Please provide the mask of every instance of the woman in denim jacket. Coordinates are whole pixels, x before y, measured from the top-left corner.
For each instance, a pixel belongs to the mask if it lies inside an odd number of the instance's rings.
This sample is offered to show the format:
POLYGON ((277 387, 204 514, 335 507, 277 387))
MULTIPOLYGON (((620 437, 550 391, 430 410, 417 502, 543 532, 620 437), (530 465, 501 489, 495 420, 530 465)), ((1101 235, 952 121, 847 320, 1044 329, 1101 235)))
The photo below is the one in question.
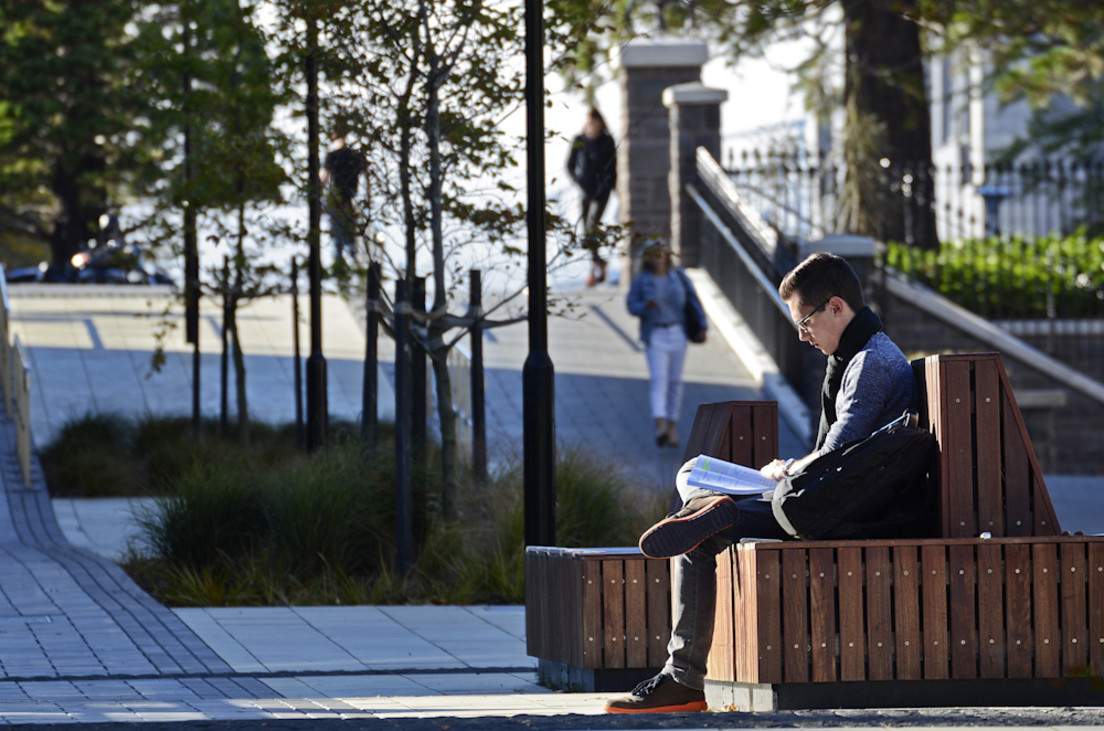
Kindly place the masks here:
POLYGON ((671 265, 671 253, 662 242, 655 242, 646 248, 643 255, 643 271, 634 278, 627 300, 629 312, 640 318, 640 338, 644 344, 650 375, 650 405, 655 424, 655 438, 658 446, 678 446, 677 423, 681 404, 683 364, 688 340, 703 342, 707 322, 701 303, 691 283, 682 270, 671 265))

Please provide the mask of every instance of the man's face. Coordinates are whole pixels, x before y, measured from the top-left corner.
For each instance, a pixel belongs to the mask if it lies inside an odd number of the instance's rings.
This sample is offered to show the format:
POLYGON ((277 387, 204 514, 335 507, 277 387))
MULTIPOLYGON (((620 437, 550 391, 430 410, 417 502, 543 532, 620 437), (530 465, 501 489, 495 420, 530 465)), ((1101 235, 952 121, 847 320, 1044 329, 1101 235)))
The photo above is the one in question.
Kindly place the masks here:
POLYGON ((826 355, 831 355, 838 349, 841 336, 854 314, 840 297, 834 296, 825 301, 807 304, 802 302, 795 296, 786 302, 792 319, 797 327, 800 340, 808 342, 826 355))

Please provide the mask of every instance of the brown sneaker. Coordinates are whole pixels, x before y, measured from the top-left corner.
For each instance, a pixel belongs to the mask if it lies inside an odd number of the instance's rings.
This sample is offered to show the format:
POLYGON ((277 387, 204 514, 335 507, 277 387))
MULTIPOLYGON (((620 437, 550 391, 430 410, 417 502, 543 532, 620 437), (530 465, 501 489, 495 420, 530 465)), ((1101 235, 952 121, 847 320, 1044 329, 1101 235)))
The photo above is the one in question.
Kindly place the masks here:
POLYGON ((644 555, 653 558, 667 558, 687 553, 695 548, 708 538, 733 524, 739 515, 737 503, 729 497, 721 495, 708 495, 691 499, 677 512, 654 525, 640 537, 639 546, 644 555))
POLYGON ((605 710, 609 713, 649 713, 706 711, 707 707, 703 691, 691 688, 678 682, 668 675, 662 673, 637 685, 629 695, 606 702, 605 710))

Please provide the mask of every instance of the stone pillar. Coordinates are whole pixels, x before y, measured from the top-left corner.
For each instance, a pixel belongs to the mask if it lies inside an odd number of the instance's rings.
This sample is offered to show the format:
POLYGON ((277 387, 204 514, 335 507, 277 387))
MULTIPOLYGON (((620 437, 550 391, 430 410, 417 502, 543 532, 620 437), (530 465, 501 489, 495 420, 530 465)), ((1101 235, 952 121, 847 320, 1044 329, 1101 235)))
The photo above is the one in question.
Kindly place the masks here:
POLYGON ((617 189, 620 223, 628 229, 632 272, 638 270, 639 248, 650 237, 669 238, 671 209, 668 181, 670 162, 670 137, 668 112, 663 103, 663 92, 667 87, 700 80, 701 68, 708 56, 706 42, 666 38, 632 40, 621 47, 613 56, 622 93, 622 137, 618 145, 618 180, 617 189))
POLYGON ((671 246, 683 266, 694 267, 700 264, 700 236, 701 212, 685 191, 685 187, 697 180, 696 161, 697 149, 702 146, 719 162, 721 153, 720 106, 729 97, 726 90, 707 87, 697 81, 670 87, 664 91, 663 100, 669 111, 670 149, 669 191, 671 210, 671 246))

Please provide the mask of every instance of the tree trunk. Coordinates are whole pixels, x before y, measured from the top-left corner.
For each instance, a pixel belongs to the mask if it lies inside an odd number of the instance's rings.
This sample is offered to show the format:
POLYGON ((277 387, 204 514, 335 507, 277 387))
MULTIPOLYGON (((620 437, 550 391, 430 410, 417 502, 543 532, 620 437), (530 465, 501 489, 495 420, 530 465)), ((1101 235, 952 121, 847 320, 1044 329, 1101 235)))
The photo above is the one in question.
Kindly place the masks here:
POLYGON ((902 241, 922 247, 937 247, 931 171, 931 126, 918 26, 903 15, 915 6, 916 0, 842 0, 845 22, 846 75, 844 93, 848 128, 845 157, 849 158, 847 187, 852 191, 859 214, 853 218, 854 232, 874 236, 883 241, 902 241), (885 145, 880 151, 870 150, 871 134, 885 145), (872 184, 890 192, 886 198, 871 191, 872 184))
POLYGON ((51 262, 54 266, 63 267, 69 264, 72 257, 88 239, 95 238, 98 230, 98 219, 106 209, 106 194, 97 188, 81 184, 81 179, 87 176, 95 180, 101 175, 105 167, 104 160, 85 155, 80 161, 75 170, 67 168, 64 160, 58 163, 51 178, 51 190, 57 200, 61 210, 50 236, 51 262))
POLYGON ((249 444, 249 416, 246 386, 246 371, 236 318, 237 305, 242 295, 243 286, 244 248, 244 239, 246 228, 244 215, 245 207, 244 204, 238 206, 238 233, 236 247, 234 283, 230 300, 229 317, 233 338, 231 351, 235 375, 238 433, 242 444, 249 444))
POLYGON ((456 419, 451 396, 451 375, 448 369, 447 358, 447 350, 438 350, 432 358, 432 362, 437 396, 437 414, 440 426, 443 482, 442 487, 442 509, 446 518, 451 519, 457 516, 456 494, 457 452, 456 419))
MULTIPOLYGON (((434 288, 433 314, 443 312, 447 306, 445 277, 446 273, 443 234, 443 176, 441 162, 440 89, 449 74, 449 69, 442 66, 427 25, 426 30, 427 79, 426 134, 429 159, 429 183, 427 193, 430 209, 430 232, 432 248, 434 288)), ((447 348, 444 344, 443 330, 436 324, 440 321, 432 317, 427 326, 426 349, 433 361, 437 396, 442 456, 442 502, 445 518, 455 518, 456 473, 455 468, 457 447, 450 380, 447 368, 447 348)), ((422 0, 421 7, 425 23, 425 0, 422 0)))

